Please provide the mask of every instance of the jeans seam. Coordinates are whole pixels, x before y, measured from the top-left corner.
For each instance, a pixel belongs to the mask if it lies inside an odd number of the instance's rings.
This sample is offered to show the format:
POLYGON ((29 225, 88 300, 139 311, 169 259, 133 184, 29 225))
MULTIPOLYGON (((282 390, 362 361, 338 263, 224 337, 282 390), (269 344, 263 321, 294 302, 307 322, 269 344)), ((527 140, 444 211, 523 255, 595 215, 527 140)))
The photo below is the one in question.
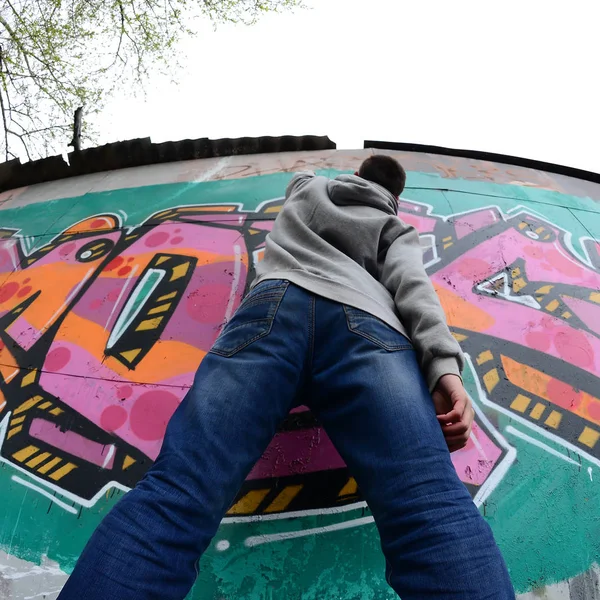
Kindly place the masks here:
POLYGON ((228 333, 230 333, 246 327, 250 325, 253 325, 263 323, 263 322, 268 323, 272 318, 269 314, 267 317, 259 319, 255 319, 247 321, 228 330, 228 333))
POLYGON ((310 369, 312 370, 312 364, 314 357, 315 334, 315 320, 316 304, 316 300, 315 296, 311 294, 309 302, 309 333, 308 356, 308 364, 310 369))
POLYGON ((235 349, 229 351, 225 351, 213 348, 209 351, 222 356, 226 358, 229 358, 243 349, 247 346, 261 338, 269 334, 272 327, 272 320, 267 329, 258 334, 249 340, 244 342, 236 347, 235 349))
POLYGON ((278 279, 277 283, 269 283, 270 279, 260 284, 247 295, 242 301, 238 309, 245 308, 253 306, 255 302, 259 304, 263 302, 277 299, 280 295, 280 291, 283 287, 284 293, 290 283, 286 280, 280 281, 278 279))
POLYGON ((388 351, 412 350, 413 348, 410 344, 394 345, 390 345, 367 333, 353 329, 351 327, 350 331, 355 334, 360 336, 368 340, 384 349, 388 351))
POLYGON ((245 309, 250 308, 264 304, 275 302, 279 299, 276 295, 271 297, 264 297, 254 298, 246 304, 240 305, 240 307, 245 309))
POLYGON ((286 287, 289 285, 289 281, 285 280, 265 280, 259 284, 249 293, 251 294, 259 289, 264 290, 268 290, 286 287))
MULTIPOLYGON (((358 335, 372 342, 385 350, 390 352, 406 350, 414 350, 413 346, 409 343, 396 345, 390 345, 365 332, 356 329, 358 326, 358 322, 352 317, 351 312, 352 307, 348 307, 344 304, 343 307, 346 317, 346 321, 348 329, 353 334, 358 335)), ((367 313, 367 316, 376 321, 380 320, 367 313)))
POLYGON ((273 291, 268 290, 254 295, 250 295, 240 304, 240 308, 245 308, 250 307, 255 305, 277 300, 280 297, 281 293, 280 291, 273 292, 273 291))
POLYGON ((385 577, 386 581, 390 587, 392 586, 392 582, 391 581, 393 572, 392 568, 391 563, 390 561, 387 561, 387 568, 385 573, 385 577))

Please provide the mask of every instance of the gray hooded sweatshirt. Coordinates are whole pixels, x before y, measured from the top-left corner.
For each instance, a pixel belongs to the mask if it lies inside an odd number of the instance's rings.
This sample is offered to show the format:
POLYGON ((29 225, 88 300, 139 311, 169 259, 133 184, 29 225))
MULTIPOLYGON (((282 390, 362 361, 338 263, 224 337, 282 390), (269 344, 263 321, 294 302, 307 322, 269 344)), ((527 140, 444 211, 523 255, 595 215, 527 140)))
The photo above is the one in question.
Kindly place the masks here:
POLYGON ((304 289, 331 300, 363 310, 380 319, 410 339, 415 349, 430 390, 434 388, 439 378, 446 374, 460 375, 464 363, 460 347, 449 331, 441 305, 423 266, 422 253, 417 230, 398 218, 398 199, 383 187, 353 175, 342 175, 333 180, 306 172, 295 174, 286 191, 286 200, 271 232, 267 237, 264 258, 257 266, 257 275, 252 287, 267 279, 285 279, 304 289))

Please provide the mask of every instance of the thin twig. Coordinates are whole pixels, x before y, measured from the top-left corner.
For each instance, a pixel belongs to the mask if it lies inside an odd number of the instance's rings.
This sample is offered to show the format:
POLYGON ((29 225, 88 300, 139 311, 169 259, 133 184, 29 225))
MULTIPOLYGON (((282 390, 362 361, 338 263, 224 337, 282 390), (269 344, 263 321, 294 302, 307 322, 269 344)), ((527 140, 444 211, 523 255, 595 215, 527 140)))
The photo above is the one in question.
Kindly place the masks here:
MULTIPOLYGON (((31 36, 32 41, 36 44, 42 54, 43 58, 39 57, 30 50, 26 50, 20 42, 6 21, 0 15, 0 23, 4 24, 8 32, 16 43, 20 48, 23 54, 30 72, 32 72, 27 60, 27 54, 39 62, 47 68, 50 75, 57 85, 57 91, 61 94, 63 102, 67 105, 68 101, 64 95, 63 88, 65 87, 63 82, 59 81, 55 73, 53 66, 46 60, 45 49, 39 43, 35 36, 31 36)), ((27 25, 13 5, 10 0, 5 0, 17 18, 26 29, 27 25)), ((76 86, 64 72, 63 77, 73 90, 76 86)), ((49 99, 53 100, 53 96, 46 90, 40 86, 41 89, 48 95, 49 99)), ((32 77, 36 77, 32 73, 32 77)))
POLYGON ((0 108, 2 113, 3 125, 4 129, 5 149, 5 160, 8 161, 8 156, 9 152, 8 147, 8 128, 5 111, 3 95, 0 90, 0 108))
POLYGON ((32 160, 28 147, 23 138, 25 137, 24 135, 20 134, 9 129, 8 128, 7 132, 12 135, 13 135, 19 139, 23 145, 29 161, 31 161, 32 160))

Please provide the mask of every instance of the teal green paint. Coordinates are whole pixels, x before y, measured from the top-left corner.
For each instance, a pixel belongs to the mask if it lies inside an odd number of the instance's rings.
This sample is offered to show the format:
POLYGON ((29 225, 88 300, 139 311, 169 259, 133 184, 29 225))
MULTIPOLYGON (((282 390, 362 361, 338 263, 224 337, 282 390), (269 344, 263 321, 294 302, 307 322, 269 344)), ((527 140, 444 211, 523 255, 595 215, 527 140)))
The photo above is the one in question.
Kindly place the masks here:
POLYGON ((462 179, 449 179, 436 174, 409 172, 407 176, 407 193, 411 188, 426 189, 439 189, 492 197, 507 198, 517 201, 529 200, 537 203, 589 211, 591 212, 600 213, 600 202, 588 197, 578 197, 553 191, 533 187, 508 184, 501 184, 484 181, 477 181, 462 179))
MULTIPOLYGON (((282 196, 292 174, 286 173, 219 181, 164 184, 103 192, 89 193, 77 198, 67 198, 12 208, 0 211, 0 227, 19 229, 24 236, 55 235, 77 222, 103 212, 115 212, 120 209, 127 211, 127 218, 123 224, 127 226, 137 226, 154 213, 175 206, 183 206, 199 204, 239 204, 247 211, 254 211, 262 202, 282 196)), ((459 179, 454 180, 431 174, 410 172, 405 197, 433 205, 435 213, 439 207, 440 214, 446 214, 447 206, 437 207, 435 198, 427 190, 449 190, 453 193, 461 193, 461 205, 469 205, 473 208, 488 205, 513 208, 519 203, 527 201, 535 204, 539 213, 559 206, 575 210, 590 212, 600 215, 600 203, 588 198, 581 198, 534 188, 459 179)), ((325 170, 318 173, 334 176, 348 171, 325 170)))
MULTIPOLYGON (((598 535, 598 508, 600 504, 599 484, 590 480, 587 470, 591 463, 584 460, 580 468, 548 455, 545 451, 514 437, 507 436, 511 444, 517 449, 518 459, 487 503, 486 511, 488 520, 510 568, 511 577, 517 590, 524 591, 564 580, 588 569, 600 556, 600 539, 598 535)), ((592 472, 598 475, 598 469, 594 467, 592 472)))
MULTIPOLYGON (((83 508, 79 514, 71 514, 36 492, 12 481, 11 475, 20 475, 9 465, 2 463, 0 467, 0 489, 2 489, 2 498, 0 526, 0 548, 21 558, 39 563, 43 553, 60 563, 61 568, 69 570, 73 565, 85 542, 104 515, 120 495, 118 490, 108 492, 109 500, 105 496, 91 509, 83 508)), ((79 506, 57 493, 56 498, 79 509, 79 506)))
POLYGON ((600 240, 600 214, 588 212, 580 211, 573 210, 572 213, 581 223, 584 228, 589 232, 589 235, 597 240, 600 240))
MULTIPOLYGON (((190 598, 238 598, 243 599, 282 598, 314 600, 332 600, 340 598, 362 600, 377 600, 395 597, 387 585, 383 576, 384 562, 379 546, 379 539, 374 525, 323 534, 268 544, 249 550, 243 546, 243 541, 247 536, 265 532, 265 523, 257 525, 223 525, 217 538, 231 541, 231 546, 226 552, 218 552, 212 548, 201 561, 201 575, 190 598)), ((269 533, 322 526, 331 520, 320 517, 306 517, 295 522, 288 520, 268 529, 269 533)), ((344 518, 350 519, 362 516, 362 511, 355 511, 344 518)))
MULTIPOLYGON (((484 412, 517 451, 517 460, 482 508, 506 557, 516 589, 524 591, 575 576, 600 560, 598 467, 583 461, 580 468, 504 432, 509 424, 564 455, 564 449, 484 405, 484 412), (593 481, 586 471, 592 465, 593 481)), ((251 536, 322 527, 364 516, 362 509, 338 515, 323 515, 274 521, 223 525, 215 541, 227 540, 231 547, 220 553, 213 544, 202 560, 200 578, 189 598, 195 600, 285 598, 304 600, 393 599, 385 581, 378 537, 373 525, 276 542, 247 549, 243 541, 251 536)), ((170 184, 90 194, 0 211, 0 226, 20 229, 24 236, 41 236, 38 245, 74 223, 97 214, 122 209, 127 212, 126 226, 136 226, 157 211, 179 205, 238 203, 251 212, 264 201, 281 196, 291 175, 277 174, 234 180, 184 184, 170 184)), ((119 497, 119 491, 102 498, 93 508, 71 515, 45 498, 11 480, 14 468, 0 464, 0 487, 3 491, 0 548, 37 563, 45 553, 69 572, 78 555, 96 525, 119 497)), ((577 238, 593 235, 600 239, 600 207, 594 201, 532 188, 442 178, 432 174, 410 173, 406 198, 431 205, 433 214, 442 216, 492 205, 506 211, 521 205, 571 232, 575 249, 582 252, 577 238)), ((465 380, 472 397, 478 398, 472 373, 466 372, 465 380)), ((65 497, 58 495, 59 499, 72 505, 65 497)), ((331 176, 340 172, 326 171, 331 176)))
MULTIPOLYGON (((565 457, 570 457, 565 449, 506 416, 478 402, 486 415, 517 451, 517 458, 504 478, 481 509, 490 525, 508 565, 513 583, 519 593, 570 578, 586 570, 600 559, 600 539, 598 526, 600 499, 600 487, 597 479, 600 475, 599 468, 583 459, 580 468, 505 432, 508 425, 548 446, 565 457), (588 467, 592 467, 592 479, 588 472, 588 467)), ((477 399, 478 395, 473 373, 469 368, 464 374, 465 385, 472 398, 477 399)), ((579 460, 578 455, 572 453, 570 458, 579 460)))

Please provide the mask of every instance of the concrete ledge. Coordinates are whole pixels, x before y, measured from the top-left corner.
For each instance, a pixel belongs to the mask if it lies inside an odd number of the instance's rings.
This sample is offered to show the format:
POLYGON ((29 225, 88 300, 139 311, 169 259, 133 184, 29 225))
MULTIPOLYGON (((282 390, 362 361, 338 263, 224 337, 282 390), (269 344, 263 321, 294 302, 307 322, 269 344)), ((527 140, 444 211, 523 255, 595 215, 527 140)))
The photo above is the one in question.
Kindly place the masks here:
POLYGON ((438 146, 409 143, 365 140, 364 149, 373 149, 424 153, 467 158, 494 162, 519 166, 547 172, 559 174, 593 182, 600 183, 600 174, 589 171, 542 161, 483 151, 458 149, 449 148, 438 146))

